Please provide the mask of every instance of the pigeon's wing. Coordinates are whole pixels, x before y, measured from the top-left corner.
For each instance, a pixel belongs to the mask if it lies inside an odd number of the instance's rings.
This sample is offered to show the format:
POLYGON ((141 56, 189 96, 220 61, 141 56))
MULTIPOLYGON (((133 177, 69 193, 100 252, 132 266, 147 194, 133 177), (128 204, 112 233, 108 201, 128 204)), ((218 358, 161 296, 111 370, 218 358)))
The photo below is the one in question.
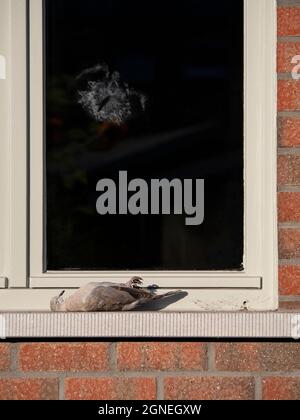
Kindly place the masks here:
POLYGON ((128 293, 124 291, 117 290, 107 285, 103 285, 99 283, 89 283, 78 290, 72 295, 65 300, 62 306, 62 311, 73 312, 84 312, 107 311, 115 311, 122 310, 123 306, 129 304, 133 303, 135 299, 128 293))
POLYGON ((183 295, 185 293, 180 290, 176 290, 178 291, 172 291, 167 293, 161 294, 151 294, 150 296, 142 297, 129 304, 125 305, 122 310, 125 311, 130 311, 135 309, 149 302, 154 301, 162 300, 166 298, 178 297, 183 295))
POLYGON ((144 299, 152 299, 156 296, 155 295, 151 290, 137 287, 129 287, 125 285, 120 284, 118 285, 116 284, 111 287, 116 290, 130 294, 135 300, 144 299))
POLYGON ((154 290, 149 289, 137 288, 131 288, 121 285, 112 287, 121 291, 125 291, 133 297, 134 301, 123 306, 122 311, 129 311, 137 308, 151 301, 161 300, 167 298, 181 296, 183 292, 180 290, 173 291, 162 294, 155 294, 154 290))
POLYGON ((136 301, 145 300, 150 300, 155 298, 155 294, 151 290, 138 287, 130 287, 125 284, 121 284, 106 282, 98 283, 90 283, 82 288, 77 292, 85 295, 85 300, 89 307, 95 307, 95 305, 99 307, 114 307, 117 305, 118 309, 94 309, 97 310, 122 310, 123 306, 130 304, 136 301))
POLYGON ((124 290, 119 290, 114 287, 105 287, 99 286, 94 289, 90 294, 87 299, 85 307, 85 311, 108 311, 122 311, 125 306, 134 303, 136 299, 129 293, 124 290))

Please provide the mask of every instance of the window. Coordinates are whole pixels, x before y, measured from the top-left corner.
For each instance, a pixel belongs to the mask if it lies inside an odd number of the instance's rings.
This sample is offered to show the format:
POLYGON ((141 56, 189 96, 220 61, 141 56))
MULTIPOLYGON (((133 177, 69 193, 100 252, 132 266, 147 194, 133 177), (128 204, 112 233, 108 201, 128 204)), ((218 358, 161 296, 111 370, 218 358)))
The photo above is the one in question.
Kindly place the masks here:
POLYGON ((203 5, 191 0, 184 2, 150 0, 142 1, 75 1, 49 0, 45 2, 45 89, 46 137, 44 149, 46 170, 45 179, 47 194, 45 202, 45 270, 186 270, 242 270, 243 264, 243 2, 218 2, 217 14, 215 4, 203 5), (196 179, 205 180, 205 193, 198 187, 194 194, 188 194, 196 179), (139 192, 131 195, 128 190, 132 179, 139 179, 139 192), (100 179, 114 180, 106 186, 95 188, 100 179), (100 194, 99 188, 110 188, 109 194, 100 194), (124 103, 123 96, 126 88, 128 92, 124 103), (170 198, 176 201, 172 206, 170 198))
POLYGON ((0 54, 7 59, 7 77, 1 80, 1 134, 5 141, 0 147, 1 196, 5 198, 0 212, 1 236, 0 240, 1 310, 47 310, 55 289, 69 291, 90 281, 105 279, 122 282, 137 274, 144 278, 146 285, 158 284, 162 290, 180 288, 188 291, 187 297, 166 309, 171 311, 232 310, 268 310, 277 308, 276 174, 276 130, 275 4, 273 0, 218 1, 211 4, 201 4, 193 0, 169 2, 150 1, 125 3, 119 0, 75 0, 70 8, 68 0, 6 0, 1 5, 1 27, 0 54))

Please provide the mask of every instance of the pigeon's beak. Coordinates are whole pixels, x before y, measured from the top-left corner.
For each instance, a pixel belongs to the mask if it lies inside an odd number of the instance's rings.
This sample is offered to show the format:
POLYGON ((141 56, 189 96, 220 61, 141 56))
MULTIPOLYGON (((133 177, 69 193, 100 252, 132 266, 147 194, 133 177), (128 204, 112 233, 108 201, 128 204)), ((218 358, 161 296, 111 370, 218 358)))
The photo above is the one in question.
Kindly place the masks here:
POLYGON ((65 290, 61 292, 57 298, 57 302, 58 304, 62 304, 64 302, 63 295, 65 294, 65 290))

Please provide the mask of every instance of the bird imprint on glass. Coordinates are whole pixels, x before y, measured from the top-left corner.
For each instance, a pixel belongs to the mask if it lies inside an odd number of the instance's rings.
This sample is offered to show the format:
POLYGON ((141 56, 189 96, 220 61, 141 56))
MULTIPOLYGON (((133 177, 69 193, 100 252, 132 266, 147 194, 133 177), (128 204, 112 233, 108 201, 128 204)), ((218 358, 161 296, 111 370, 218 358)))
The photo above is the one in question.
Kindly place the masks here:
POLYGON ((107 64, 103 63, 83 71, 77 78, 77 82, 85 87, 78 90, 78 102, 88 114, 90 117, 99 122, 109 122, 118 125, 125 123, 129 120, 135 118, 141 114, 146 110, 147 97, 142 93, 137 91, 122 80, 119 72, 110 70, 107 64))

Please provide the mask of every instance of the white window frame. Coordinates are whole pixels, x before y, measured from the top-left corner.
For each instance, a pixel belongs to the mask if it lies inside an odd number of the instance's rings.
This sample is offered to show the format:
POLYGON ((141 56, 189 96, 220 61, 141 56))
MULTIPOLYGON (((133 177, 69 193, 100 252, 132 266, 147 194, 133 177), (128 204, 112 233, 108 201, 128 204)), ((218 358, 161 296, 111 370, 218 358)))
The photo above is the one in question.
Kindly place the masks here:
POLYGON ((7 64, 7 78, 0 81, 0 136, 1 140, 0 147, 0 196, 4 198, 0 210, 0 311, 32 311, 49 310, 49 299, 62 289, 72 290, 90 281, 106 279, 120 283, 136 274, 143 276, 146 285, 155 283, 161 286, 160 290, 181 288, 189 293, 186 298, 168 307, 166 311, 195 311, 274 310, 278 308, 277 203, 277 180, 276 99, 277 95, 276 74, 276 0, 245 0, 245 210, 245 242, 244 271, 189 272, 185 271, 167 272, 43 272, 43 185, 44 181, 43 162, 44 114, 43 103, 43 25, 42 0, 29 0, 29 15, 27 15, 26 0, 0 0, 0 54, 5 57, 7 64), (27 17, 30 23, 29 40, 27 36, 27 17))

